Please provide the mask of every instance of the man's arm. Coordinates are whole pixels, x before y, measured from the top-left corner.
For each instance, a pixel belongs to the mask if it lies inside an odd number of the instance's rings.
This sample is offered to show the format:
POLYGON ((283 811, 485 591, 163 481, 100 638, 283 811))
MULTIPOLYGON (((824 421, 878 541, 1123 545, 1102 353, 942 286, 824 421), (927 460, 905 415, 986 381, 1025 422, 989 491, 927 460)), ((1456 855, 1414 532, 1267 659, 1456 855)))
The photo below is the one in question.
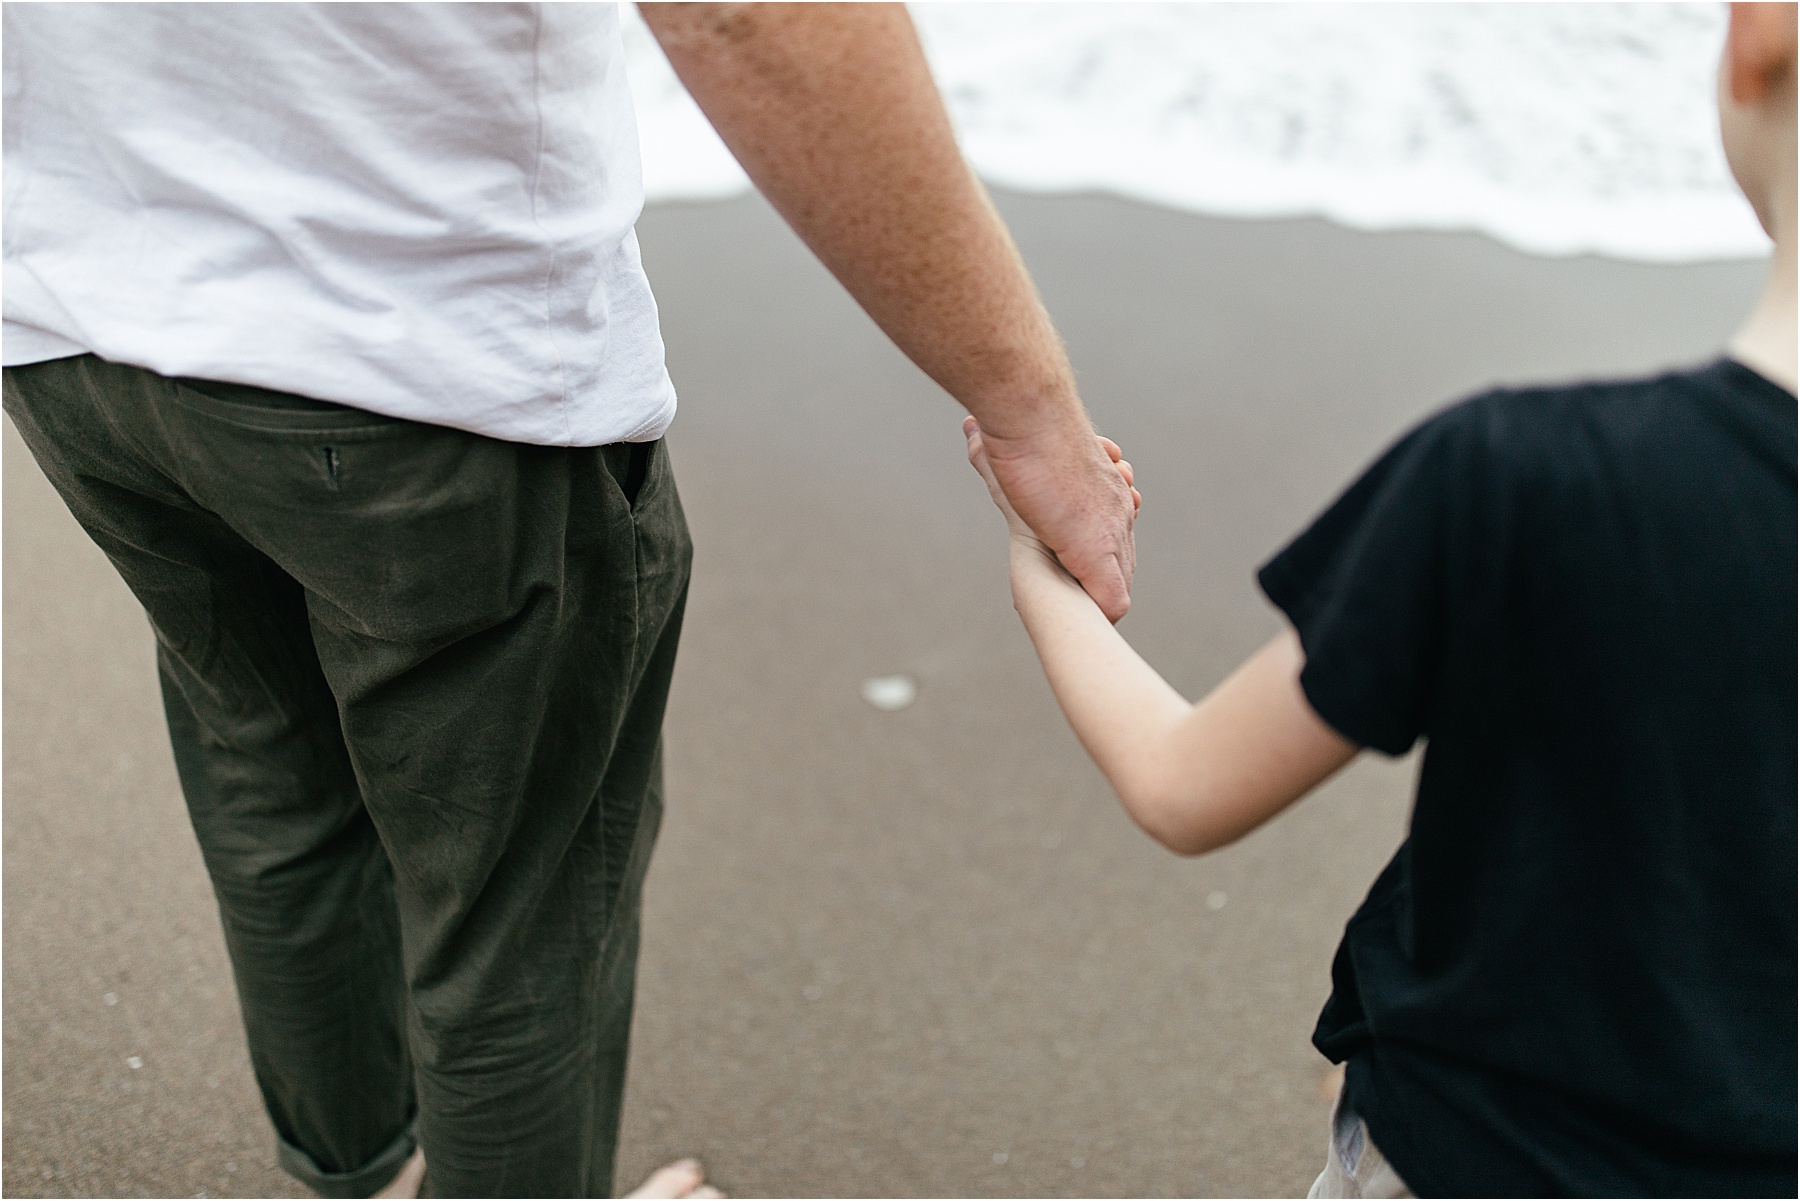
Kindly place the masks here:
POLYGON ((1126 613, 1134 563, 1132 498, 1096 441, 1077 393, 1066 353, 1004 226, 959 151, 909 17, 901 4, 639 4, 677 74, 759 189, 898 347, 981 421, 996 475, 1016 508, 1113 621, 1126 613))
MULTIPOLYGON (((1291 628, 1270 641, 1198 704, 1190 704, 1139 656, 1008 507, 986 468, 983 432, 966 420, 970 456, 1009 522, 1013 598, 1064 715, 1137 824, 1167 847, 1181 854, 1199 854, 1223 847, 1255 829, 1348 763, 1361 749, 1337 734, 1314 712, 1298 681, 1305 654, 1291 628)), ((1120 464, 1121 476, 1130 483, 1129 464, 1120 464)))

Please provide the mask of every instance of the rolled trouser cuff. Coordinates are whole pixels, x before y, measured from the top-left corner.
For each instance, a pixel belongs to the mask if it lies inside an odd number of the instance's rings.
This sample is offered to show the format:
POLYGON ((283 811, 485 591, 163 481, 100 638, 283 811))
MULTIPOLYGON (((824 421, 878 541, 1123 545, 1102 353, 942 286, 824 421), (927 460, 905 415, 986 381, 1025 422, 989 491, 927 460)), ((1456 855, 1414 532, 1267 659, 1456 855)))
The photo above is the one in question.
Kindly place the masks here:
POLYGON ((397 1138, 366 1164, 354 1170, 334 1173, 321 1170, 310 1155, 277 1136, 279 1166, 324 1198, 368 1198, 394 1178, 417 1146, 416 1125, 410 1122, 397 1138))

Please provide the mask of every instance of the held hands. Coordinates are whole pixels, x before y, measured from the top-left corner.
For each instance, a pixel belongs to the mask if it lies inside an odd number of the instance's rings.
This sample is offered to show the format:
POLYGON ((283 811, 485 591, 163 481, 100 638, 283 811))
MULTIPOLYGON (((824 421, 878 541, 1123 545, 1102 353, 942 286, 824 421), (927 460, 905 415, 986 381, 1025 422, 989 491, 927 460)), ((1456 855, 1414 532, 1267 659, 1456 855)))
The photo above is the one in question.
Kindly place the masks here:
POLYGON ((1136 559, 1132 528, 1141 498, 1133 491, 1129 464, 1122 464, 1118 445, 1094 435, 1083 419, 1078 433, 1065 426, 1039 429, 1026 436, 1000 437, 971 417, 964 424, 971 462, 981 472, 1008 518, 1080 584, 1110 621, 1120 620, 1130 607, 1129 591, 1136 559))
MULTIPOLYGON (((1006 519, 1009 530, 1014 540, 1039 551, 1068 568, 1062 557, 1019 514, 997 476, 994 462, 990 454, 990 443, 975 417, 966 417, 963 423, 969 461, 986 482, 991 497, 1006 519)), ((1134 472, 1131 464, 1123 459, 1121 448, 1110 439, 1095 435, 1095 444, 1116 473, 1118 482, 1131 498, 1131 522, 1141 507, 1142 497, 1134 485, 1134 472)), ((1115 614, 1097 596, 1096 601, 1113 621, 1123 614, 1123 607, 1115 614)), ((1129 588, 1129 570, 1127 566, 1123 581, 1124 587, 1129 588)))

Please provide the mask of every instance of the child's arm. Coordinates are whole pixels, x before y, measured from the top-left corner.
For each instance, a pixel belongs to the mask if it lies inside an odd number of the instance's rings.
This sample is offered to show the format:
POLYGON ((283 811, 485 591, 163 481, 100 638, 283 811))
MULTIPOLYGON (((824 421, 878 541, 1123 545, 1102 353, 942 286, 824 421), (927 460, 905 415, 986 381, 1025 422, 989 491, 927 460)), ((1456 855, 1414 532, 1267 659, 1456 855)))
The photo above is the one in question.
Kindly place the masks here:
MULTIPOLYGON (((1075 732, 1117 792, 1135 822, 1178 854, 1200 854, 1233 842, 1292 803, 1352 759, 1360 748, 1339 736, 1314 713, 1298 683, 1304 655, 1291 629, 1271 640, 1196 706, 1183 699, 1127 644, 1084 591, 1011 510, 988 469, 977 423, 965 421, 971 462, 982 472, 1011 529, 1011 573, 1014 598, 1058 701, 1075 732)), ((1119 465, 1130 484, 1129 464, 1119 465)))

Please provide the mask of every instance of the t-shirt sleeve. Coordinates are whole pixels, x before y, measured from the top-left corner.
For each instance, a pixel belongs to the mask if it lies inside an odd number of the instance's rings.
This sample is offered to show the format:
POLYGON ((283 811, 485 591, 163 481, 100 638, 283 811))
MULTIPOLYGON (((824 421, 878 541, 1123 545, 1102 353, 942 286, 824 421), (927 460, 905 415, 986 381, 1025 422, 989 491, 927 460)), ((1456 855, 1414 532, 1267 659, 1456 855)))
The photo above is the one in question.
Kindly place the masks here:
POLYGON ((1467 406, 1459 406, 1424 423, 1394 445, 1309 527, 1259 570, 1258 583, 1296 628, 1307 656, 1300 682, 1309 702, 1324 721, 1350 741, 1393 755, 1405 754, 1423 734, 1441 660, 1446 611, 1448 529, 1466 503, 1466 490, 1447 486, 1461 475, 1467 406))

